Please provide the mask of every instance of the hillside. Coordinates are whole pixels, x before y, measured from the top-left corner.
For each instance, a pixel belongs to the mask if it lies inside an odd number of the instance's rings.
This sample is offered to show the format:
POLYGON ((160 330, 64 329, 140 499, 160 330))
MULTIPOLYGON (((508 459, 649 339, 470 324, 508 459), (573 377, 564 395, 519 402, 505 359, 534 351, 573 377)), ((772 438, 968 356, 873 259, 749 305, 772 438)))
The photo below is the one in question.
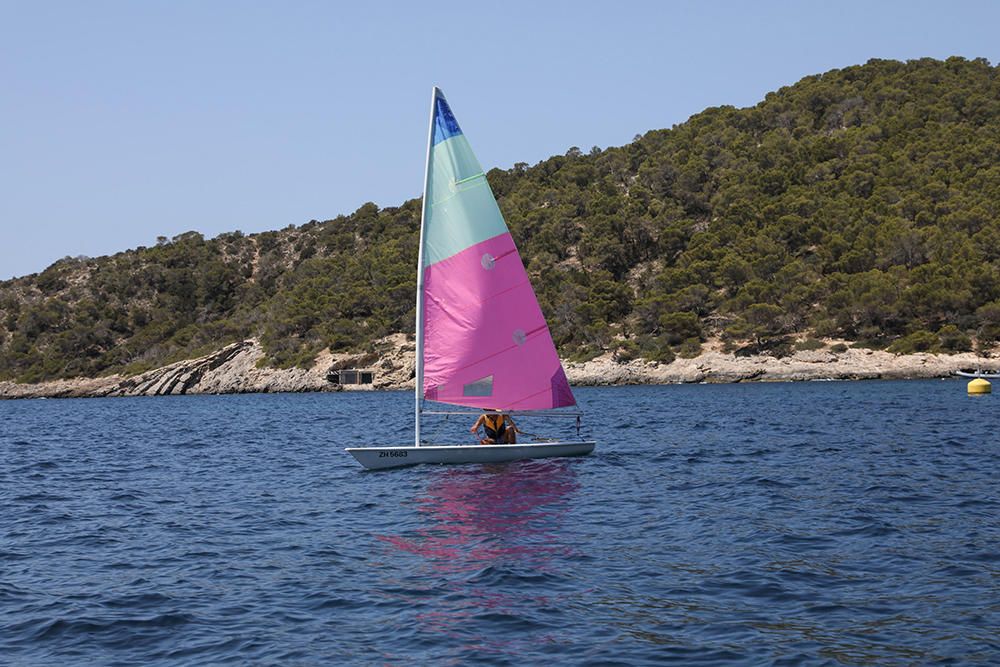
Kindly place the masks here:
MULTIPOLYGON (((489 171, 488 177, 521 251, 562 355, 581 361, 611 350, 621 361, 695 356, 708 338, 719 338, 731 349, 747 353, 821 347, 828 337, 895 352, 985 350, 1000 337, 1000 74, 987 61, 875 61, 810 77, 774 92, 753 108, 712 107, 671 129, 651 131, 620 148, 577 150, 531 165, 489 171)), ((0 378, 27 382, 70 377, 138 373, 252 337, 260 339, 268 366, 309 366, 321 350, 365 352, 390 333, 412 333, 419 199, 389 209, 367 204, 350 215, 254 235, 232 232, 207 241, 196 231, 108 257, 62 259, 41 273, 0 283, 0 378)))

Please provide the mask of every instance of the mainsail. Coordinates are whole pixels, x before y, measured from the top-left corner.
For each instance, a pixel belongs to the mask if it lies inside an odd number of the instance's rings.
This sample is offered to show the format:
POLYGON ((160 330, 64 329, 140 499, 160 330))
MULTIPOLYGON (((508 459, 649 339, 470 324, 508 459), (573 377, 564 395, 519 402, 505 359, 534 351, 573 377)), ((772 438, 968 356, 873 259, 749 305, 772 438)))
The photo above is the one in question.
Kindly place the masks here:
POLYGON ((544 318, 522 262, 481 167, 442 93, 434 88, 420 253, 422 258, 418 318, 423 317, 418 330, 418 355, 422 353, 422 363, 418 365, 418 383, 422 378, 423 398, 464 406, 508 410, 537 410, 576 404, 544 318))

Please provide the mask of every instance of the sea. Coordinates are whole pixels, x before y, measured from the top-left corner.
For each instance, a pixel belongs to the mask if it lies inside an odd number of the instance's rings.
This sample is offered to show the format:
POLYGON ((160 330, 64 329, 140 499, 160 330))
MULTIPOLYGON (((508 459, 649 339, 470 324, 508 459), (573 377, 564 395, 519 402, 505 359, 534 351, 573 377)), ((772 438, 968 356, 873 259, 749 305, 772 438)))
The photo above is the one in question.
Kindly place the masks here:
MULTIPOLYGON (((691 664, 860 665, 999 664, 1000 651, 1000 396, 969 397, 960 380, 934 380, 579 388, 584 433, 599 442, 591 456, 485 465, 424 466, 365 472, 343 447, 411 441, 413 396, 403 392, 377 392, 0 401, 0 665, 630 665, 691 664)), ((473 415, 443 415, 430 432, 443 441, 468 442, 473 415)), ((576 426, 574 421, 524 417, 521 429, 545 437, 576 426)))

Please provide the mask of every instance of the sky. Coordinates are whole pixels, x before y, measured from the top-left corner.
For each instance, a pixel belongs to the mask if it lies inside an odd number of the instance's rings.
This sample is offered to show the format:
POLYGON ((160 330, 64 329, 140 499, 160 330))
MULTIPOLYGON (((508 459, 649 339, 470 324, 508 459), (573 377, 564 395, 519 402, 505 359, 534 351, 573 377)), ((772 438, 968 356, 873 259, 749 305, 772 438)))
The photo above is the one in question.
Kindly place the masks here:
POLYGON ((229 231, 260 232, 350 213, 369 200, 384 208, 421 195, 431 87, 440 86, 485 169, 537 162, 574 146, 586 150, 626 144, 637 134, 678 124, 711 105, 753 106, 768 93, 808 75, 878 59, 984 57, 995 65, 1000 59, 1000 2, 853 1, 823 2, 653 2, 623 1, 387 2, 174 0, 114 1, 0 0, 0 279, 37 272, 64 256, 111 254, 195 229, 209 237, 229 231))

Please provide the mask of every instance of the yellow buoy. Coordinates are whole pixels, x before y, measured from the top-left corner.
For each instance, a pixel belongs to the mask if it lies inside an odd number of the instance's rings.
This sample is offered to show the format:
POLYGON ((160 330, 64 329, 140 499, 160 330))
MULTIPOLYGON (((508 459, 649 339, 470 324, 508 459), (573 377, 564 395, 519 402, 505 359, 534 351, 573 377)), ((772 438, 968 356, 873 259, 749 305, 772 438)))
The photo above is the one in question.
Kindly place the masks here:
POLYGON ((991 383, 985 379, 979 378, 975 378, 969 382, 967 386, 968 394, 970 395, 991 394, 991 383))

